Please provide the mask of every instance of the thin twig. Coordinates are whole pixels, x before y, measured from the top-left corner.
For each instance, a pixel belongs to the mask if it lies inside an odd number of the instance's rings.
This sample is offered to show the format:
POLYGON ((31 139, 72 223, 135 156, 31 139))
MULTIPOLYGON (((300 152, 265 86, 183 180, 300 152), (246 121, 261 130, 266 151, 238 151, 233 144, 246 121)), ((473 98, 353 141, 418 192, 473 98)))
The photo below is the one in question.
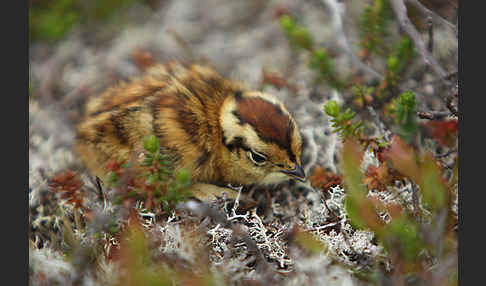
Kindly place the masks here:
POLYGON ((96 175, 94 179, 93 177, 89 175, 88 178, 92 184, 96 187, 96 190, 89 188, 88 189, 93 192, 97 195, 99 200, 103 202, 105 199, 105 197, 102 186, 102 182, 100 178, 97 176, 96 175))
POLYGON ((410 20, 407 15, 407 9, 403 1, 404 0, 391 0, 390 2, 391 6, 397 17, 400 26, 408 36, 410 36, 414 43, 418 51, 426 65, 431 67, 432 71, 440 78, 444 79, 447 75, 446 71, 442 68, 433 56, 429 53, 423 40, 420 34, 410 20))
POLYGON ((453 148, 451 149, 445 153, 444 154, 440 154, 434 156, 437 158, 443 158, 448 156, 452 154, 457 152, 457 149, 455 148, 453 148))
POLYGON ((431 111, 424 111, 420 112, 417 112, 418 117, 422 119, 435 120, 441 120, 445 118, 450 115, 449 112, 431 111))
POLYGON ((454 115, 458 117, 459 117, 459 113, 457 109, 453 104, 452 102, 452 98, 450 96, 447 100, 446 105, 450 112, 454 115))
POLYGON ((331 227, 332 227, 338 224, 338 222, 333 222, 322 226, 316 227, 312 230, 317 231, 331 227))
POLYGON ((434 38, 434 32, 432 18, 430 15, 427 17, 428 31, 429 36, 428 43, 428 48, 427 46, 429 53, 433 54, 434 38))

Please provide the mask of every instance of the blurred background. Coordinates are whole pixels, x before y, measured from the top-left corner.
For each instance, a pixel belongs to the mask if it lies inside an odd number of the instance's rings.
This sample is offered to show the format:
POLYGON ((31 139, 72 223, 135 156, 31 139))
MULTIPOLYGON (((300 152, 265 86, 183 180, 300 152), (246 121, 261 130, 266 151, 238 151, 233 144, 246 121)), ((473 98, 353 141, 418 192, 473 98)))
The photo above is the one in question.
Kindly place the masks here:
MULTIPOLYGON (((32 133, 42 121, 40 129, 48 129, 42 137, 68 145, 72 142, 72 126, 81 116, 86 98, 98 94, 111 85, 141 74, 151 64, 175 60, 210 64, 225 76, 243 81, 250 87, 271 92, 282 99, 296 118, 303 133, 311 142, 304 159, 308 164, 306 171, 314 164, 323 164, 336 171, 334 151, 334 140, 328 140, 331 130, 323 109, 326 100, 335 99, 341 102, 350 102, 354 97, 351 86, 357 84, 379 87, 387 73, 389 56, 398 54, 404 61, 398 90, 411 89, 418 94, 420 108, 432 109, 443 108, 443 102, 436 96, 445 88, 434 83, 435 75, 424 70, 423 61, 417 56, 407 58, 400 54, 400 42, 404 34, 394 20, 387 1, 347 1, 342 3, 332 0, 293 1, 289 0, 260 1, 256 0, 238 1, 210 0, 205 1, 183 0, 174 1, 162 0, 82 0, 31 0, 29 12, 29 62, 30 106, 31 116, 41 116, 40 120, 30 120, 32 133), (41 113, 36 113, 37 108, 43 109, 41 113), (295 34, 288 33, 294 27, 295 34)), ((426 41, 428 37, 427 13, 408 2, 416 2, 435 11, 432 54, 452 75, 457 69, 458 44, 456 34, 457 1, 423 0, 419 1, 406 1, 409 16, 426 41)), ((30 164, 36 164, 36 156, 32 156, 30 164)))

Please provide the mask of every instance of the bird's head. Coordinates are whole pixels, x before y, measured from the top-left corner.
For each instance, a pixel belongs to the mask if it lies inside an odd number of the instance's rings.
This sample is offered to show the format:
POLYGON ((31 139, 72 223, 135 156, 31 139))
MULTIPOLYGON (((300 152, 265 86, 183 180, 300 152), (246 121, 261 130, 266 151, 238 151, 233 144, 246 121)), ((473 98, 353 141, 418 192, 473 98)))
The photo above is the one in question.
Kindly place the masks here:
POLYGON ((289 179, 305 180, 306 176, 301 164, 301 156, 302 140, 296 122, 281 102, 267 94, 255 91, 249 92, 238 91, 226 98, 222 106, 219 119, 222 131, 223 157, 229 168, 224 172, 228 173, 229 180, 236 184, 246 185, 251 184, 277 184, 289 179))

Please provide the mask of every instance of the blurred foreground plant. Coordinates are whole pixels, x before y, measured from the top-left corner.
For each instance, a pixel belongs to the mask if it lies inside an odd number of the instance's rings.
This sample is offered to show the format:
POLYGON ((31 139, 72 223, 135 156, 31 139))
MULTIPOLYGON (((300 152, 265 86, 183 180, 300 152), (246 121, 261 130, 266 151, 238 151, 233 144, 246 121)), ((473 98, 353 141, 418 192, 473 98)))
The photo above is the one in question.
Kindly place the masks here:
MULTIPOLYGON (((414 149, 399 137, 394 135, 391 146, 385 151, 386 167, 401 176, 401 180, 410 180, 416 196, 412 211, 407 206, 394 203, 387 204, 380 200, 368 196, 368 190, 363 183, 366 178, 359 168, 363 155, 362 145, 353 140, 345 140, 342 153, 343 161, 342 168, 347 194, 345 201, 345 207, 351 224, 358 229, 369 229, 374 232, 378 240, 385 248, 391 263, 392 271, 389 275, 395 285, 402 285, 412 278, 431 285, 455 285, 457 277, 457 268, 450 268, 446 261, 457 259, 457 234, 454 230, 454 225, 457 221, 452 211, 452 204, 455 185, 443 179, 441 169, 437 164, 435 158, 429 153, 419 156, 414 149), (387 212, 390 218, 389 222, 383 220, 379 213, 387 212), (447 273, 439 275, 433 273, 447 273)), ((384 271, 377 267, 376 271, 384 271)), ((380 285, 379 281, 374 281, 380 285)))
POLYGON ((191 235, 183 235, 186 239, 177 243, 184 243, 183 248, 201 253, 193 262, 180 259, 176 259, 177 253, 173 257, 169 255, 154 254, 154 252, 159 252, 159 249, 154 249, 155 245, 153 239, 140 223, 136 214, 132 212, 127 226, 121 235, 118 261, 121 268, 116 285, 126 285, 130 286, 149 285, 158 285, 162 286, 167 285, 225 285, 224 278, 219 275, 215 275, 210 271, 208 258, 204 248, 199 245, 202 236, 195 230, 195 225, 188 225, 180 224, 180 228, 184 229, 185 233, 191 232, 191 235))

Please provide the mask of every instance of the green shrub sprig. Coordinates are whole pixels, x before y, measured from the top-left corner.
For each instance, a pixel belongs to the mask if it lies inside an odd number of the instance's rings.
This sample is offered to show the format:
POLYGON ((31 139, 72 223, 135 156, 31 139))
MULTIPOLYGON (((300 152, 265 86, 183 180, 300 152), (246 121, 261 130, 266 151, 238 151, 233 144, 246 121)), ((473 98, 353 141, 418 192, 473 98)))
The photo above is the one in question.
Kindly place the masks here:
MULTIPOLYGON (((145 137, 143 142, 144 152, 144 160, 139 165, 142 174, 130 179, 125 182, 129 187, 125 195, 119 196, 114 203, 120 203, 127 198, 144 199, 146 202, 146 206, 149 210, 155 204, 160 204, 168 213, 179 202, 187 200, 192 194, 189 188, 191 185, 190 173, 184 169, 174 171, 168 155, 161 153, 159 139, 153 135, 145 137)), ((112 170, 109 176, 108 183, 117 187, 123 187, 120 178, 122 173, 127 169, 133 167, 128 163, 123 164, 120 163, 116 164, 111 164, 110 170, 112 170)))
POLYGON ((327 115, 331 117, 333 132, 338 133, 344 139, 351 137, 359 138, 363 128, 361 120, 356 121, 353 123, 356 113, 349 108, 348 108, 343 112, 337 102, 332 100, 325 103, 324 110, 327 115))
POLYGON ((411 143, 416 134, 418 129, 417 114, 417 103, 415 93, 408 91, 403 93, 397 98, 393 100, 391 105, 390 112, 393 117, 394 117, 394 121, 397 126, 397 132, 407 143, 411 143))
POLYGON ((396 85, 397 81, 398 81, 408 65, 414 57, 415 53, 414 47, 412 41, 407 37, 403 37, 401 41, 397 47, 387 59, 387 69, 389 76, 389 80, 392 85, 396 85))
POLYGON ((314 41, 308 29, 296 23, 296 21, 289 15, 284 15, 279 18, 281 26, 285 33, 292 47, 297 50, 305 50, 310 52, 309 67, 317 72, 318 76, 318 80, 326 81, 331 87, 338 89, 346 88, 346 83, 338 77, 335 71, 333 61, 326 49, 314 47, 314 41))
POLYGON ((365 58, 374 53, 383 53, 385 48, 383 44, 383 40, 388 34, 388 24, 392 17, 392 12, 388 0, 374 0, 372 5, 367 6, 361 16, 360 27, 361 25, 361 35, 362 57, 365 58))
POLYGON ((151 135, 144 139, 145 158, 142 166, 148 167, 149 172, 145 174, 146 179, 146 183, 150 188, 148 189, 153 189, 153 193, 158 203, 161 203, 166 211, 174 207, 178 202, 187 200, 190 197, 191 193, 188 188, 191 184, 190 175, 188 171, 184 169, 177 170, 174 175, 174 171, 170 169, 171 164, 168 155, 160 153, 160 143, 158 137, 151 135))

